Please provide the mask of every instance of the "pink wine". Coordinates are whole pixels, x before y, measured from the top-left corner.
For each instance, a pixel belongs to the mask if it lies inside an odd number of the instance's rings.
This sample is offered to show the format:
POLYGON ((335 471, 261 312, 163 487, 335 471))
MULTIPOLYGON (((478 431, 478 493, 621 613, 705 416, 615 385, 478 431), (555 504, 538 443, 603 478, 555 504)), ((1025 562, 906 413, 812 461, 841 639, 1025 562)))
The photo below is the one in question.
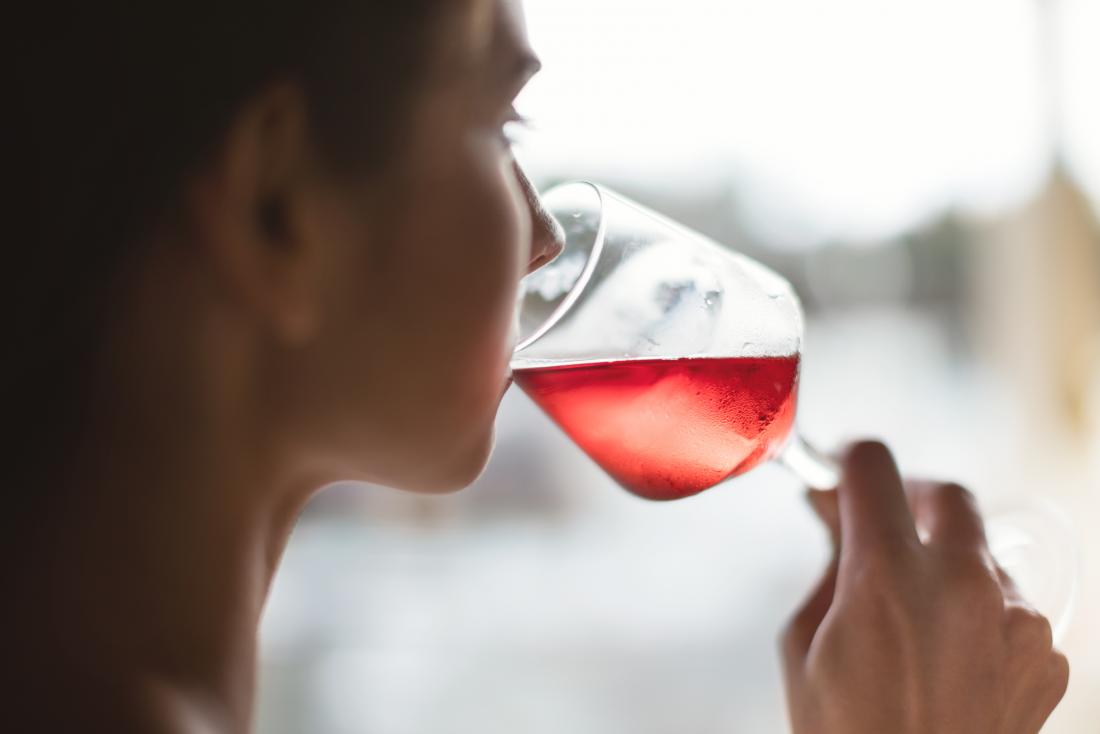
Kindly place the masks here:
POLYGON ((631 492, 651 500, 671 500, 690 496, 750 469, 771 457, 782 445, 791 430, 796 408, 799 356, 782 357, 699 358, 672 360, 636 360, 521 369, 514 372, 515 382, 603 469, 631 492))

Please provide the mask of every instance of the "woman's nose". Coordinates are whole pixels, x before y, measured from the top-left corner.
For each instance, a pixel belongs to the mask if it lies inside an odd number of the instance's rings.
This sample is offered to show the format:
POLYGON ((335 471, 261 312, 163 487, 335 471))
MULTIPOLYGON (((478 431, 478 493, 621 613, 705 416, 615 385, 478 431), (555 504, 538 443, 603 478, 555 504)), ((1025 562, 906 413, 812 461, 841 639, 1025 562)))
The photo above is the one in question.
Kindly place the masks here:
POLYGON ((543 206, 535 188, 517 162, 514 166, 517 178, 524 195, 531 218, 531 230, 532 234, 531 253, 526 272, 530 273, 549 263, 560 254, 564 247, 565 237, 562 227, 543 206))

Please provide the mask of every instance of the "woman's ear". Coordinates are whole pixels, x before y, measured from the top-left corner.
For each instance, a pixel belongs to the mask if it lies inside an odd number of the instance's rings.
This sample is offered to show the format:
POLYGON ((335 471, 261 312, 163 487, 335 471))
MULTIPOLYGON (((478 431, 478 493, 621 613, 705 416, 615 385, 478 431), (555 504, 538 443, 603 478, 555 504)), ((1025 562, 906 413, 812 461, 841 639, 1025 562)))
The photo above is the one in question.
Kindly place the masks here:
POLYGON ((315 184, 318 169, 310 134, 305 96, 297 85, 284 81, 264 88, 237 111, 218 148, 186 184, 185 196, 188 231, 228 301, 256 320, 258 325, 283 344, 292 345, 308 341, 317 329, 323 244, 308 225, 309 188, 315 184))

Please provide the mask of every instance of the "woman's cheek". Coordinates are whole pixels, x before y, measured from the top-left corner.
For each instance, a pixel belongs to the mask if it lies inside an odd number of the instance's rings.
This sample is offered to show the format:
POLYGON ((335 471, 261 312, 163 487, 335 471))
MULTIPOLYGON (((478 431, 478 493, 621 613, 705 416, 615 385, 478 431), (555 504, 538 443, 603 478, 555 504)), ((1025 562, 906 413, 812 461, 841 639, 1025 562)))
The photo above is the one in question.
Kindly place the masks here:
POLYGON ((491 402, 494 411, 503 393, 509 373, 509 364, 518 336, 518 325, 516 315, 516 303, 519 282, 525 269, 524 255, 529 249, 524 239, 530 237, 529 225, 525 226, 526 212, 520 210, 515 199, 505 190, 507 197, 503 201, 505 205, 500 216, 500 225, 495 234, 495 241, 481 243, 494 253, 495 265, 486 269, 494 274, 494 282, 486 285, 486 294, 492 294, 478 325, 482 333, 474 340, 479 346, 479 354, 475 360, 480 369, 481 391, 484 399, 491 402))
POLYGON ((515 301, 519 283, 525 273, 531 250, 531 217, 527 202, 514 171, 514 162, 510 155, 498 154, 497 164, 493 169, 491 184, 487 189, 486 203, 491 202, 496 212, 490 218, 497 224, 493 229, 493 241, 483 244, 490 251, 495 262, 491 270, 498 280, 493 289, 501 295, 496 305, 498 323, 503 323, 507 330, 504 341, 508 341, 513 324, 515 311, 515 301))

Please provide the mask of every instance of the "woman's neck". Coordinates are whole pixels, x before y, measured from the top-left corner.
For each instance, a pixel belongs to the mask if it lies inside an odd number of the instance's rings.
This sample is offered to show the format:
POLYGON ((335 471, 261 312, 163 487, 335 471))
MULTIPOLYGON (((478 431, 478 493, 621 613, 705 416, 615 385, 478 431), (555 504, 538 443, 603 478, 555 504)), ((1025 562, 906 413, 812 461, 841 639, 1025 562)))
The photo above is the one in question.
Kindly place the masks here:
POLYGON ((215 723, 217 730, 247 731, 254 687, 257 626, 274 572, 299 511, 316 485, 285 471, 286 447, 275 446, 258 403, 245 340, 228 325, 152 322, 138 315, 127 324, 127 343, 104 368, 86 441, 73 461, 67 461, 65 486, 48 488, 52 501, 35 517, 11 579, 22 590, 21 621, 26 631, 23 666, 70 680, 74 687, 118 702, 143 699, 132 687, 145 687, 215 723))
POLYGON ((35 518, 30 562, 21 567, 27 604, 24 621, 37 643, 27 651, 53 668, 60 659, 74 676, 113 677, 119 685, 151 684, 192 698, 234 731, 245 731, 253 697, 257 626, 274 572, 304 497, 289 495, 264 500, 259 477, 240 473, 209 451, 181 442, 179 451, 165 451, 136 441, 104 446, 95 470, 85 474, 85 480, 60 490, 51 517, 35 518))

